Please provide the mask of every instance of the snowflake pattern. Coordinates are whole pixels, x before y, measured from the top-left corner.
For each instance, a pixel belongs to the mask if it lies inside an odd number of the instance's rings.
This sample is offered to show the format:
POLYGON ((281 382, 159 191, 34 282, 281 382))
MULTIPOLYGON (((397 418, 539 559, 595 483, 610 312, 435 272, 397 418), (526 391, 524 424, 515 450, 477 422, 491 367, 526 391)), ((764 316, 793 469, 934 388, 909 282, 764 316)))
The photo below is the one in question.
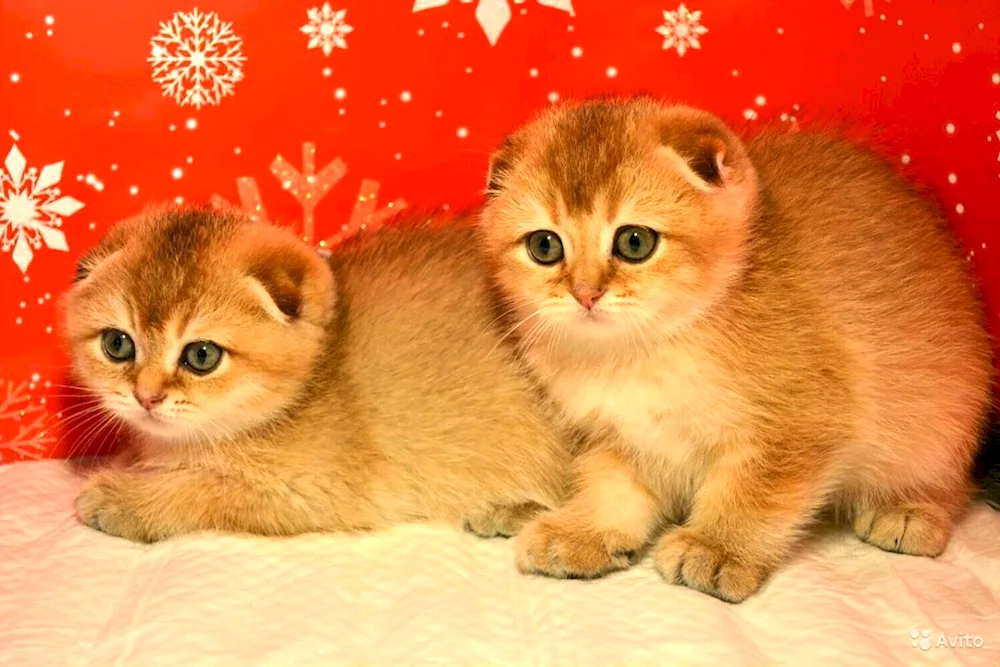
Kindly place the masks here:
POLYGON ((674 48, 679 56, 684 56, 688 49, 701 49, 700 36, 708 32, 708 29, 700 24, 702 11, 689 12, 685 5, 681 4, 676 11, 664 10, 664 24, 655 30, 665 38, 662 46, 664 50, 674 48))
MULTIPOLYGON (((875 12, 874 9, 874 0, 863 0, 864 14, 867 17, 873 16, 875 12)), ((857 0, 839 0, 845 8, 850 9, 857 0)))
POLYGON ((152 81, 160 85, 164 96, 171 97, 181 106, 190 105, 198 109, 204 105, 218 105, 223 97, 233 94, 235 84, 243 79, 242 64, 247 60, 242 52, 242 39, 234 34, 231 23, 222 21, 215 12, 201 12, 196 8, 189 12, 176 12, 170 21, 160 24, 160 32, 150 40, 152 52, 147 61, 153 65, 152 81))
MULTIPOLYGON (((482 28, 491 46, 495 45, 503 31, 511 19, 512 13, 508 0, 479 0, 476 7, 475 14, 477 21, 482 28)), ((575 15, 571 0, 537 0, 539 5, 555 8, 566 12, 573 16, 575 15)), ((424 10, 448 5, 449 0, 415 0, 413 8, 414 13, 424 10)), ((459 0, 463 4, 470 4, 476 0, 459 0)), ((514 0, 519 4, 525 0, 514 0)))
POLYGON ((310 22, 299 29, 309 37, 308 49, 321 48, 325 56, 329 56, 335 48, 346 49, 348 45, 344 37, 353 31, 353 27, 345 23, 346 9, 334 11, 327 1, 321 8, 315 7, 306 11, 310 22))
MULTIPOLYGON (((303 209, 302 236, 304 241, 311 244, 315 242, 315 209, 321 199, 346 175, 347 167, 341 158, 337 157, 317 173, 315 165, 316 148, 312 142, 304 142, 303 147, 303 167, 301 173, 279 154, 271 163, 270 171, 281 183, 283 188, 298 200, 303 209)), ((358 196, 349 219, 336 234, 317 243, 323 249, 334 246, 361 232, 372 232, 384 225, 395 213, 407 206, 405 200, 399 199, 390 202, 383 208, 378 208, 379 181, 364 179, 361 184, 358 196)), ((237 187, 241 205, 237 207, 219 195, 212 195, 212 205, 219 209, 240 209, 256 222, 271 223, 264 208, 256 180, 252 177, 237 178, 237 187)))
POLYGON ((14 143, 4 162, 4 169, 0 170, 0 250, 12 253, 12 259, 22 273, 26 272, 34 257, 34 251, 46 247, 53 250, 68 251, 68 247, 64 233, 61 229, 63 217, 72 215, 83 207, 83 203, 69 196, 62 196, 59 188, 54 186, 60 182, 64 163, 60 162, 44 166, 40 173, 34 168, 26 168, 28 162, 14 143))
POLYGON ((4 382, 0 379, 0 424, 12 423, 16 426, 13 433, 7 440, 0 432, 0 462, 43 458, 46 453, 46 446, 56 441, 55 437, 48 432, 49 422, 48 415, 42 406, 34 404, 28 391, 35 387, 34 383, 24 381, 16 385, 12 382, 4 382))

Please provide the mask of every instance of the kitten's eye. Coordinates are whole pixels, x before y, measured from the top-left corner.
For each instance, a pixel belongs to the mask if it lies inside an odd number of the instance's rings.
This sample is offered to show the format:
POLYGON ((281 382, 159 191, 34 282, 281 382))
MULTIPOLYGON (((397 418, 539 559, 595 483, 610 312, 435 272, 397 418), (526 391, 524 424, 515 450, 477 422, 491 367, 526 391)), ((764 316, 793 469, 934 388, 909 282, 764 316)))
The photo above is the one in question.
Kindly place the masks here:
POLYGON ((532 232, 526 239, 526 243, 528 251, 533 260, 542 265, 549 265, 554 264, 562 260, 564 255, 562 242, 559 236, 553 232, 545 230, 532 232))
POLYGON ((109 359, 117 363, 133 360, 135 357, 135 349, 134 342, 128 334, 116 329, 108 329, 103 332, 101 337, 102 347, 105 354, 109 359))
POLYGON ((187 345, 184 349, 182 355, 182 364, 197 375, 205 375, 215 370, 221 361, 223 354, 223 348, 210 341, 198 341, 187 345))
POLYGON ((628 262, 637 263, 644 261, 650 257, 658 244, 658 236, 656 232, 648 228, 640 226, 624 226, 617 230, 614 242, 614 254, 628 262))

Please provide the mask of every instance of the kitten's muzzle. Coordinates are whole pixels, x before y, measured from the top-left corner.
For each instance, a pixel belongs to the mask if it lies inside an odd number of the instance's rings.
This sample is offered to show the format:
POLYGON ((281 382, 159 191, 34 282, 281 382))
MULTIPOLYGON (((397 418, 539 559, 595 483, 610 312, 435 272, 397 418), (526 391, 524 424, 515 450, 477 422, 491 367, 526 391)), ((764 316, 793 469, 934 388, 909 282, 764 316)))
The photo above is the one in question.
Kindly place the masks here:
POLYGON ((161 391, 153 391, 136 388, 133 393, 137 403, 147 411, 151 411, 165 400, 165 394, 161 391))
POLYGON ((596 289, 584 286, 572 288, 572 293, 574 297, 582 306, 588 310, 593 310, 599 299, 605 294, 605 290, 596 289))

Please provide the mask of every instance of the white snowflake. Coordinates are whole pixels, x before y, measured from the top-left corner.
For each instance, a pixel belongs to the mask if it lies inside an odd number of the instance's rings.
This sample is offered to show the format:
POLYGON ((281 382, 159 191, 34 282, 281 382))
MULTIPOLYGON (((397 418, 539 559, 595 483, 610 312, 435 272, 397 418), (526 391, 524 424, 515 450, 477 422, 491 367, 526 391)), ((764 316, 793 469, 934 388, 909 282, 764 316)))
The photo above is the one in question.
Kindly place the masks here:
POLYGON ((171 97, 180 105, 192 105, 198 109, 203 105, 218 105, 223 97, 233 94, 234 85, 243 78, 242 65, 246 60, 241 50, 243 40, 234 34, 231 23, 222 21, 214 12, 201 12, 196 8, 189 12, 176 12, 170 21, 160 24, 160 32, 150 40, 152 52, 147 59, 153 66, 152 80, 160 85, 164 96, 171 97))
POLYGON ((700 36, 708 32, 708 29, 700 24, 702 11, 689 12, 685 5, 681 4, 676 11, 664 10, 664 24, 655 30, 664 37, 663 50, 675 48, 679 56, 683 56, 688 49, 701 49, 700 36))
POLYGON ((24 274, 33 260, 34 252, 44 246, 52 250, 65 251, 69 249, 62 229, 62 218, 74 214, 84 205, 70 196, 62 196, 58 187, 54 187, 61 179, 64 162, 60 162, 44 166, 40 173, 34 168, 26 169, 27 161, 15 143, 4 160, 4 169, 0 171, 0 250, 11 253, 14 262, 24 274))
POLYGON ((306 10, 310 22, 301 27, 301 31, 310 37, 307 49, 321 48, 325 56, 329 56, 335 48, 346 49, 348 45, 344 37, 353 31, 353 27, 345 23, 346 9, 334 11, 327 1, 321 8, 316 7, 306 10))
MULTIPOLYGON (((512 13, 508 0, 479 0, 475 12, 475 17, 482 28, 491 46, 495 45, 506 26, 511 19, 512 13)), ((571 0, 537 0, 539 5, 551 7, 568 12, 571 16, 575 15, 571 0)), ((450 0, 415 0, 413 8, 414 13, 427 9, 445 6, 450 0)), ((459 0, 463 4, 470 4, 476 0, 459 0)), ((525 0, 514 0, 519 4, 525 0)))

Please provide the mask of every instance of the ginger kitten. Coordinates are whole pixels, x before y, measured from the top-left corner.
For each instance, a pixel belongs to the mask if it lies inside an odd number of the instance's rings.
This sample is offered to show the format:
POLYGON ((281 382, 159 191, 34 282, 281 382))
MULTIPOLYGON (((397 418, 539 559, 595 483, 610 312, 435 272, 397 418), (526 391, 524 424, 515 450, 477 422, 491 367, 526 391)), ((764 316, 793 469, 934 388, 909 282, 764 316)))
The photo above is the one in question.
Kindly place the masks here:
POLYGON ((377 528, 414 520, 464 521, 467 528, 483 535, 511 534, 541 506, 553 506, 560 497, 568 452, 541 408, 534 388, 495 332, 488 288, 471 225, 457 223, 435 229, 407 222, 335 252, 329 262, 281 229, 233 216, 196 210, 160 211, 118 224, 83 261, 66 303, 66 330, 75 374, 134 435, 136 463, 108 468, 91 477, 76 503, 81 521, 108 534, 149 542, 202 528, 271 535, 377 528))
POLYGON ((699 110, 640 101, 586 103, 550 111, 509 137, 492 162, 488 199, 479 229, 499 290, 514 312, 522 355, 570 424, 587 433, 587 451, 575 461, 574 493, 565 505, 532 521, 517 538, 519 568, 553 576, 594 576, 629 565, 629 557, 649 544, 662 522, 674 523, 651 548, 655 565, 665 579, 734 602, 744 601, 785 558, 822 508, 833 506, 863 540, 888 551, 927 556, 940 555, 970 494, 970 468, 991 399, 991 350, 974 284, 936 209, 869 153, 832 138, 807 133, 763 136, 745 145, 717 118, 699 110))

